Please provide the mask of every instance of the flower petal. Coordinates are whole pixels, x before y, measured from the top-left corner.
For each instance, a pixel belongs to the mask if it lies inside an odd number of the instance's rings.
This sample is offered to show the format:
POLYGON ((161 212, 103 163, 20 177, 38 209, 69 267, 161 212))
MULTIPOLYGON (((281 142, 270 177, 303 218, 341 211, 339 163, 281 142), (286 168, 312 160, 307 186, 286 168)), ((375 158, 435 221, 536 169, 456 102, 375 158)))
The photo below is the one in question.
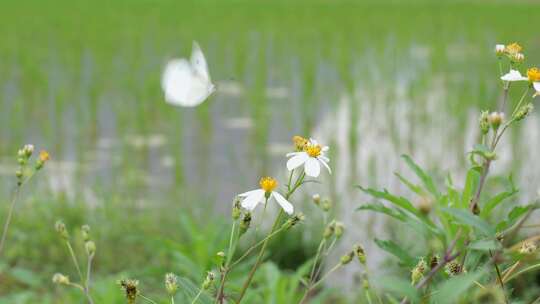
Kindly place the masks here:
POLYGON ((320 157, 318 159, 320 163, 324 165, 330 174, 332 173, 331 170, 331 169, 325 160, 320 157))
POLYGON ((329 147, 327 146, 323 146, 321 150, 323 152, 327 152, 329 149, 329 147))
POLYGON ((276 199, 276 201, 282 208, 286 213, 290 215, 294 212, 294 208, 292 204, 285 199, 282 195, 277 192, 272 192, 272 196, 276 199))
POLYGON ((305 163, 305 167, 304 165, 306 175, 310 176, 311 177, 318 177, 320 173, 320 166, 319 161, 315 158, 309 157, 305 163))
POLYGON ((261 189, 257 189, 259 190, 250 191, 252 192, 241 202, 241 206, 246 209, 250 211, 254 210, 258 203, 260 203, 264 197, 265 193, 265 191, 261 189))
POLYGON ((511 81, 525 81, 529 79, 527 77, 523 77, 519 71, 515 70, 512 69, 506 74, 501 77, 501 80, 513 82, 511 81))
POLYGON ((288 153, 287 152, 286 157, 289 157, 297 155, 301 153, 304 153, 302 152, 290 152, 292 153, 288 153))
POLYGON ((287 168, 289 171, 293 170, 298 167, 305 163, 307 159, 309 159, 308 153, 302 152, 294 156, 287 161, 287 168))
POLYGON ((533 82, 533 86, 534 88, 537 92, 536 94, 540 93, 540 82, 533 82))
POLYGON ((258 191, 262 189, 255 189, 257 190, 253 190, 242 193, 237 195, 239 197, 246 197, 253 193, 258 191))

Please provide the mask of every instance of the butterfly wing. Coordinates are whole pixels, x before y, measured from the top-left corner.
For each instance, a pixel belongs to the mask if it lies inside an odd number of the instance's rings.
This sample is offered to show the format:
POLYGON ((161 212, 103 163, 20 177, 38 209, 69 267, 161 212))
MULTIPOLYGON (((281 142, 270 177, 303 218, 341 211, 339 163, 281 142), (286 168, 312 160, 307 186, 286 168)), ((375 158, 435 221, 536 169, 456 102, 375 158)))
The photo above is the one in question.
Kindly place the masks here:
POLYGON ((206 60, 204 55, 202 51, 197 42, 193 42, 192 52, 190 60, 190 62, 194 72, 203 80, 208 81, 206 82, 211 82, 211 81, 206 60))
POLYGON ((165 94, 165 98, 168 103, 175 105, 185 106, 189 104, 188 97, 193 80, 193 75, 191 66, 187 60, 183 59, 174 59, 167 63, 162 78, 162 88, 165 94))

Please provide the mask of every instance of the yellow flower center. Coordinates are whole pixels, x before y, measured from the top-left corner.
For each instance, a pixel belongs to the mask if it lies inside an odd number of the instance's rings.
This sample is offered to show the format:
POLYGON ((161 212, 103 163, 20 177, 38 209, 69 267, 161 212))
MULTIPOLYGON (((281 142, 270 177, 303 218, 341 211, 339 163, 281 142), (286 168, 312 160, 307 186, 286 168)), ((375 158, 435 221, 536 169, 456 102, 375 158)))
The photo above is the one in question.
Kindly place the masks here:
POLYGON ((49 160, 50 158, 50 156, 48 152, 44 150, 42 150, 41 152, 40 150, 39 159, 43 162, 45 162, 49 160))
POLYGON ((539 82, 540 80, 540 69, 535 67, 528 69, 527 74, 529 81, 534 82, 539 82))
POLYGON ((262 177, 264 178, 261 178, 259 185, 260 184, 261 189, 268 193, 273 191, 278 185, 278 183, 274 178, 270 177, 262 177))
POLYGON ((292 139, 294 145, 297 151, 302 151, 307 144, 308 144, 308 140, 300 136, 294 136, 292 139))
POLYGON ((314 145, 310 144, 306 146, 305 147, 305 152, 311 157, 317 157, 321 155, 321 153, 322 147, 319 145, 314 145))
POLYGON ((505 51, 510 54, 515 54, 520 53, 523 49, 524 48, 517 43, 513 43, 506 46, 505 51))

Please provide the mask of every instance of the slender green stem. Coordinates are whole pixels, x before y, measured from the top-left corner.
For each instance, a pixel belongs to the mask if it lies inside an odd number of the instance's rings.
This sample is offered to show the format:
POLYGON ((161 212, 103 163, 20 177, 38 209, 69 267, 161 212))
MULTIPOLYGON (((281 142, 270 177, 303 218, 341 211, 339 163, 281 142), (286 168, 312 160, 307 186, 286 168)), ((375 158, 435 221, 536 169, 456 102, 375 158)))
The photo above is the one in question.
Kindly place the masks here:
POLYGON ((520 107, 522 103, 530 89, 528 85, 526 89, 520 99, 518 103, 514 109, 512 113, 512 117, 516 114, 520 107))
MULTIPOLYGON (((328 256, 331 251, 336 243, 337 239, 338 238, 334 238, 330 244, 327 248, 323 250, 323 256, 321 259, 321 261, 328 256)), ((322 261, 315 273, 314 278, 318 277, 323 268, 322 265, 322 261)))
POLYGON ((141 294, 139 294, 139 298, 140 297, 150 303, 156 304, 158 303, 153 300, 141 294))
POLYGON ((195 304, 201 295, 203 291, 201 288, 199 291, 193 300, 192 300, 191 304, 195 304))
POLYGON ((87 272, 86 281, 84 287, 84 291, 89 303, 89 304, 93 304, 94 303, 92 298, 90 294, 90 283, 92 263, 93 261, 94 255, 90 255, 89 257, 88 255, 87 266, 87 272))
POLYGON ((0 257, 3 250, 10 224, 12 219, 15 206, 21 191, 24 185, 31 180, 34 175, 35 175, 36 171, 33 171, 28 177, 19 184, 16 187, 13 194, 5 223, 4 222, 4 226, 1 239, 0 240, 0 257))
POLYGON ((508 301, 504 286, 504 283, 501 274, 500 270, 496 261, 493 257, 491 250, 489 250, 490 257, 493 259, 493 264, 496 271, 497 276, 499 284, 500 284, 501 290, 503 294, 505 299, 505 303, 508 303, 508 301))
POLYGON ((338 263, 331 269, 319 280, 313 284, 307 289, 306 290, 303 297, 299 303, 301 304, 305 302, 310 291, 312 290, 325 280, 327 277, 341 267, 343 265, 340 263, 338 263))
POLYGON ((315 271, 317 267, 316 267, 318 263, 318 260, 323 250, 326 240, 327 239, 323 238, 320 243, 313 263, 309 278, 308 283, 310 286, 314 279, 315 271))
POLYGON ((21 185, 18 185, 13 195, 10 205, 5 224, 4 225, 2 236, 0 242, 0 253, 1 255, 2 251, 7 235, 9 227, 13 214, 14 209, 21 189, 21 185))
POLYGON ((82 283, 83 281, 83 284, 85 280, 81 271, 81 269, 78 262, 73 249, 71 245, 69 240, 66 240, 65 242, 71 257, 76 269, 82 283))
POLYGON ((175 296, 171 296, 171 304, 175 304, 174 297, 175 296))

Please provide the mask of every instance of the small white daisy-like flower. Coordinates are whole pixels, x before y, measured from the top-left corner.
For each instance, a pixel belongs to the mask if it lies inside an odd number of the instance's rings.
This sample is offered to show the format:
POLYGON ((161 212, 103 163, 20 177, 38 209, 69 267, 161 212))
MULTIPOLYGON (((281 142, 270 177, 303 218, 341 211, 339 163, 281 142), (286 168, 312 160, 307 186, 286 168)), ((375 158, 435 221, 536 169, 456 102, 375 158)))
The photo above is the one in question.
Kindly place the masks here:
POLYGON ((293 170, 303 165, 304 165, 304 170, 306 175, 312 177, 318 177, 320 173, 320 167, 321 163, 331 174, 331 170, 328 165, 329 159, 323 154, 329 150, 328 146, 322 146, 312 139, 311 138, 305 146, 304 145, 303 151, 295 152, 287 154, 287 157, 291 157, 290 158, 287 163, 287 167, 289 171, 293 170))
POLYGON ((274 198, 276 201, 287 214, 291 215, 294 210, 293 205, 284 198, 281 194, 273 190, 278 186, 278 182, 274 178, 268 177, 262 177, 259 183, 261 188, 237 195, 243 199, 241 203, 242 207, 250 211, 254 210, 257 205, 265 200, 269 200, 274 198))
POLYGON ((520 72, 516 70, 511 69, 509 72, 501 77, 501 80, 506 81, 512 82, 517 81, 527 81, 528 79, 528 77, 526 77, 522 76, 520 72))

